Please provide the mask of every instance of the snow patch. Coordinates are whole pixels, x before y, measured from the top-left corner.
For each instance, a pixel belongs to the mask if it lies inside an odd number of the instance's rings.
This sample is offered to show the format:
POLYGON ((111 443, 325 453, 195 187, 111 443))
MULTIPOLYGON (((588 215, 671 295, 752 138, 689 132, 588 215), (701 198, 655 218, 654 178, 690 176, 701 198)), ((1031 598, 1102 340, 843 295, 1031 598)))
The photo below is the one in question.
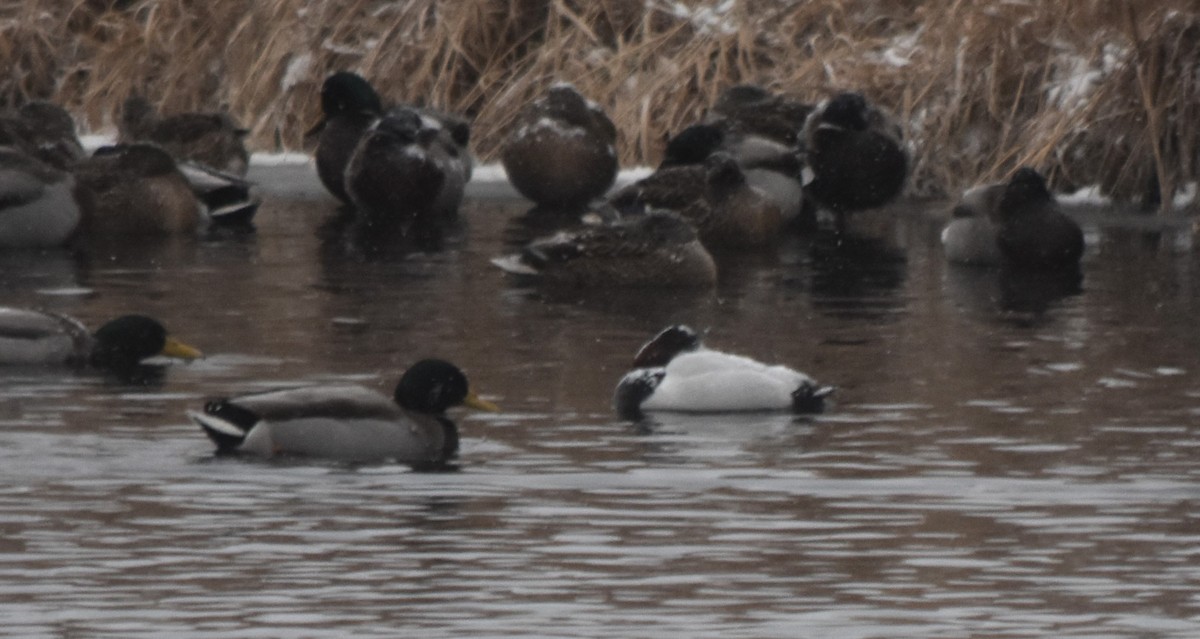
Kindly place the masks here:
POLYGON ((287 65, 282 79, 280 85, 282 93, 288 91, 310 75, 314 56, 310 53, 302 53, 291 58, 287 65))

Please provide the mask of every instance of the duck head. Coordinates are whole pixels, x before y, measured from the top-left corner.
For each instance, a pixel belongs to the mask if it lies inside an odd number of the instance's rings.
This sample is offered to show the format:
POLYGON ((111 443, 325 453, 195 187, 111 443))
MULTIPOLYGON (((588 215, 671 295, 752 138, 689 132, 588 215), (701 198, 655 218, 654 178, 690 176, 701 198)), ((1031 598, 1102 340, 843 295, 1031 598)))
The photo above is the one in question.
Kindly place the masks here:
POLYGON ((998 208, 1001 218, 1024 210, 1032 205, 1043 204, 1053 201, 1053 196, 1049 190, 1045 178, 1035 170, 1029 167, 1021 167, 1015 172, 1006 185, 1000 197, 998 208))
POLYGON ((675 166, 701 164, 723 144, 725 136, 720 127, 710 124, 698 124, 687 127, 671 138, 667 142, 660 168, 675 166))
POLYGON ((681 353, 698 349, 701 344, 701 336, 688 326, 684 325, 674 325, 665 329, 647 343, 643 345, 635 356, 633 364, 634 368, 643 368, 664 367, 676 356, 681 353))
POLYGON ((110 321, 99 328, 93 335, 94 343, 89 360, 93 366, 119 372, 131 372, 142 360, 158 355, 183 359, 196 359, 203 356, 200 351, 168 336, 166 329, 155 319, 141 315, 126 315, 110 321))
POLYGON ((356 113, 366 113, 377 114, 383 111, 381 98, 368 81, 356 73, 344 71, 340 71, 329 76, 322 85, 321 94, 322 109, 327 119, 338 115, 356 113))
POLYGON ((868 129, 868 106, 865 98, 861 93, 853 92, 842 92, 831 98, 822 111, 821 120, 828 123, 847 129, 857 131, 862 131, 868 129))
POLYGON ((455 365, 441 359, 424 359, 410 366, 401 378, 394 392, 393 398, 398 405, 409 410, 436 415, 453 406, 464 405, 474 409, 494 412, 499 410, 497 406, 476 396, 470 389, 466 375, 455 365))

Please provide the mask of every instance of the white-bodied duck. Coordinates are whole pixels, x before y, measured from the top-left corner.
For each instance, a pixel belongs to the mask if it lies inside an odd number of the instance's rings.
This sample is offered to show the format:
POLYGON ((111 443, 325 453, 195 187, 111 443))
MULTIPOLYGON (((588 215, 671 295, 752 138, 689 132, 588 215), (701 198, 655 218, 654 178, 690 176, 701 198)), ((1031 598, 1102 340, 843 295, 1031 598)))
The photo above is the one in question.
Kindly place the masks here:
POLYGON ((703 346, 700 335, 686 325, 675 325, 664 330, 642 347, 634 359, 634 370, 626 374, 618 384, 614 399, 615 408, 621 416, 635 417, 646 412, 667 411, 700 413, 764 411, 819 412, 823 410, 825 398, 834 391, 833 387, 820 385, 809 376, 782 365, 768 365, 749 358, 709 349, 703 346))

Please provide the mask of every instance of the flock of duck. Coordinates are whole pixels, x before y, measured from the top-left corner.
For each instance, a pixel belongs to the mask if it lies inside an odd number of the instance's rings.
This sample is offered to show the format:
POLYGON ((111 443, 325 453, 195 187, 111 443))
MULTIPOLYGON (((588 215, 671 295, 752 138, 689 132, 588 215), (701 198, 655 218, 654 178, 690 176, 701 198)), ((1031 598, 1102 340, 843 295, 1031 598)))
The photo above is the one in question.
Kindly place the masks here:
MULTIPOLYGON (((617 129, 601 108, 567 84, 558 84, 520 111, 501 150, 502 164, 513 187, 536 205, 532 213, 561 221, 562 231, 532 241, 519 252, 492 260, 503 271, 559 287, 712 287, 717 277, 716 253, 755 250, 829 222, 841 233, 851 213, 888 204, 904 191, 910 162, 900 126, 882 109, 855 92, 841 93, 813 106, 747 84, 730 88, 711 106, 706 117, 668 139, 661 164, 646 177, 611 193, 618 172, 617 129)), ((192 113, 163 116, 136 95, 123 104, 118 142, 85 155, 70 114, 54 104, 36 101, 0 118, 0 250, 15 250, 193 232, 204 225, 247 225, 259 206, 247 172, 246 133, 226 114, 192 113)), ((455 220, 474 166, 466 117, 411 105, 386 105, 369 82, 355 73, 337 72, 324 81, 320 97, 324 118, 312 131, 317 175, 358 229, 400 241, 438 234, 455 220)), ((458 404, 487 411, 498 407, 476 396, 460 368, 440 359, 426 359, 405 370, 390 399, 359 385, 310 386, 215 400, 188 414, 223 452, 324 457, 354 460, 390 459, 420 467, 442 465, 458 451, 458 430, 444 412, 458 404)), ((647 411, 820 411, 832 389, 795 370, 707 348, 696 330, 682 325, 668 327, 642 346, 614 393, 615 409, 633 419, 647 411)), ((1021 168, 1006 182, 974 188, 962 196, 941 236, 948 261, 1021 269, 1075 269, 1084 249, 1080 227, 1060 211, 1042 176, 1031 168, 1021 168)), ((130 378, 149 357, 198 358, 201 352, 170 337, 158 321, 138 314, 120 317, 91 332, 71 317, 32 309, 0 308, 0 364, 90 366, 130 378)))

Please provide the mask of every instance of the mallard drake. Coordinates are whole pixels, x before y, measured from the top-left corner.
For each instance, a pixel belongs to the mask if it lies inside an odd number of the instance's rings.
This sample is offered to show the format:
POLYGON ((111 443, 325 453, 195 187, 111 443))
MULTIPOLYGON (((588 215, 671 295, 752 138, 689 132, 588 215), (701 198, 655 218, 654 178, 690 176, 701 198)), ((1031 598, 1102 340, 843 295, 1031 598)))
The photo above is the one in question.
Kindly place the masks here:
POLYGON ((778 241, 784 218, 779 207, 761 191, 749 185, 745 174, 732 156, 724 152, 718 152, 708 157, 702 165, 686 165, 665 167, 614 194, 609 201, 613 207, 627 215, 649 208, 675 210, 697 228, 702 243, 711 250, 728 248, 739 249, 763 246, 778 241))
POLYGON ((501 160, 509 180, 522 195, 541 207, 552 209, 575 210, 583 207, 593 199, 602 196, 614 183, 618 168, 615 126, 598 104, 588 100, 569 84, 557 84, 549 89, 546 95, 522 109, 503 145, 501 160))
POLYGON ((997 243, 1006 264, 1018 268, 1057 268, 1077 266, 1084 251, 1084 238, 1080 225, 1063 213, 1041 174, 1029 167, 1022 167, 1016 171, 1005 185, 997 201, 993 219, 997 229, 997 243))
POLYGON ((773 93, 758 85, 743 84, 729 87, 720 94, 705 117, 707 123, 723 122, 725 126, 743 134, 765 137, 790 147, 798 145, 800 132, 814 106, 773 93))
POLYGON ((940 237, 946 259, 953 263, 987 266, 1001 264, 1002 257, 997 241, 997 229, 993 220, 999 199, 1005 187, 1002 183, 974 187, 963 193, 958 203, 953 207, 950 221, 944 226, 940 237))
POLYGON ((815 201, 839 214, 852 211, 883 206, 901 194, 907 178, 908 156, 903 144, 902 131, 890 116, 878 107, 869 103, 861 93, 846 92, 838 94, 815 108, 805 123, 803 138, 806 162, 814 175, 806 191, 815 201))
POLYGON ((636 417, 645 412, 659 411, 702 412, 790 411, 800 413, 821 412, 824 407, 824 399, 834 391, 833 387, 820 385, 807 375, 781 365, 767 365, 749 358, 709 349, 703 346, 700 335, 684 324, 666 328, 642 347, 634 359, 634 369, 619 381, 613 402, 618 413, 626 417, 636 417))
POLYGON ((210 401, 201 412, 189 411, 188 415, 215 442, 219 452, 249 453, 265 457, 287 455, 353 461, 393 460, 409 465, 432 466, 442 464, 457 453, 459 445, 458 428, 444 413, 451 406, 463 405, 480 410, 495 411, 497 407, 471 393, 466 375, 452 363, 437 359, 424 359, 412 365, 402 376, 391 399, 359 385, 322 385, 272 391, 210 401))
POLYGON ((141 143, 101 147, 89 158, 78 163, 73 170, 76 180, 75 195, 82 212, 82 232, 87 236, 152 236, 194 232, 202 218, 202 210, 190 184, 167 151, 154 145, 141 143))
POLYGON ((240 127, 227 112, 200 112, 184 113, 161 117, 145 97, 133 95, 124 102, 119 123, 118 142, 125 144, 149 142, 160 146, 176 159, 196 162, 226 173, 244 177, 248 169, 249 155, 243 142, 249 130, 240 127))
POLYGON ((319 134, 315 155, 318 177, 330 193, 348 205, 350 201, 344 183, 345 170, 360 140, 369 127, 383 114, 382 100, 370 83, 360 75, 351 72, 341 71, 331 75, 322 83, 321 100, 323 119, 310 131, 309 136, 319 134))
POLYGON ((145 359, 158 355, 182 359, 195 359, 202 356, 200 351, 169 336, 165 328, 155 319, 141 315, 126 315, 108 322, 91 334, 79 321, 61 314, 18 308, 0 307, 0 365, 38 365, 87 364, 97 368, 119 372, 131 372, 145 359))
POLYGON ((369 127, 362 137, 345 171, 346 190, 360 219, 368 226, 405 231, 411 225, 427 226, 444 220, 455 213, 462 196, 464 171, 461 164, 439 140, 441 128, 427 126, 427 122, 417 110, 397 107, 369 127))
POLYGON ((14 147, 0 145, 0 248, 43 248, 63 245, 72 237, 82 218, 73 194, 75 182, 70 174, 46 164, 14 147))
POLYGON ((568 288, 643 287, 710 287, 715 285, 717 272, 713 258, 700 242, 694 228, 676 213, 667 211, 653 211, 630 218, 588 227, 572 232, 562 232, 532 242, 520 253, 492 260, 494 264, 509 273, 521 276, 532 276, 549 285, 568 288))

